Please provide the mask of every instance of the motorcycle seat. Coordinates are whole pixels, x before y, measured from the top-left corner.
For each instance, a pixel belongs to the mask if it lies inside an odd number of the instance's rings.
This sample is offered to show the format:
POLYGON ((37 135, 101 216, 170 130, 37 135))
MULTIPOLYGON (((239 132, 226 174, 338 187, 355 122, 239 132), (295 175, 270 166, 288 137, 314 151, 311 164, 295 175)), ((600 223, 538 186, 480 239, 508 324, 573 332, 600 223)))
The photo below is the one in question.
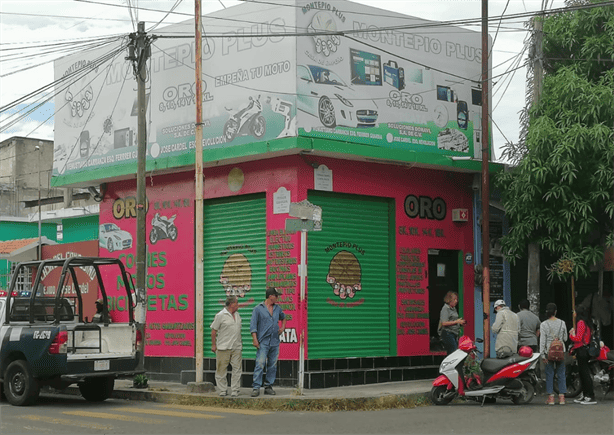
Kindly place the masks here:
POLYGON ((481 364, 482 371, 489 373, 494 373, 509 365, 521 362, 530 359, 530 357, 522 357, 517 354, 515 354, 507 358, 500 359, 494 358, 484 359, 481 364))

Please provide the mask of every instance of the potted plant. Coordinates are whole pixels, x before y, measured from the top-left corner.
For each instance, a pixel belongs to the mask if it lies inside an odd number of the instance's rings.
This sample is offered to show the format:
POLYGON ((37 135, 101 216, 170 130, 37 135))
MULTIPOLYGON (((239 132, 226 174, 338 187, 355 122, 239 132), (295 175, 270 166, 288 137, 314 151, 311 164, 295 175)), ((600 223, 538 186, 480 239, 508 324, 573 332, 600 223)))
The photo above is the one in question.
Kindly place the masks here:
POLYGON ((146 375, 144 374, 136 374, 133 380, 133 387, 136 388, 147 388, 148 384, 148 379, 146 375))

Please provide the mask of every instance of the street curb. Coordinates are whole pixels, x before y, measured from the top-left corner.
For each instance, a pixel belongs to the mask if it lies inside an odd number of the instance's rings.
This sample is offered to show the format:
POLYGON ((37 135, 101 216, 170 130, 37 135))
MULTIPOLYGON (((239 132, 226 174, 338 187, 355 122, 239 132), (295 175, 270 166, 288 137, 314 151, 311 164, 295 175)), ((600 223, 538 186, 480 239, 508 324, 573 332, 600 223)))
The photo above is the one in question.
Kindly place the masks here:
MULTIPOLYGON (((194 393, 178 393, 174 392, 137 389, 133 390, 119 389, 113 391, 112 398, 118 399, 198 406, 209 406, 242 409, 252 409, 278 411, 324 411, 324 412, 408 408, 433 405, 428 393, 415 393, 365 397, 343 398, 311 398, 303 396, 298 396, 279 398, 223 397, 209 397, 194 393)), ((55 390, 51 388, 42 391, 53 394, 61 394, 81 396, 78 387, 69 387, 63 390, 55 390)))

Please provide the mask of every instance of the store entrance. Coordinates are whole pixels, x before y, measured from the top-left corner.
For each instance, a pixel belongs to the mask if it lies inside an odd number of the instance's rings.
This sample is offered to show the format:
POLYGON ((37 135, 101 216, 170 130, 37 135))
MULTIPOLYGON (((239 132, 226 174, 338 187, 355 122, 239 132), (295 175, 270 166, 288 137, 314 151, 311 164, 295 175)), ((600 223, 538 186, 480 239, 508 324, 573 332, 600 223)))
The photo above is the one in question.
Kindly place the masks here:
MULTIPOLYGON (((443 299, 448 291, 459 292, 459 251, 455 250, 443 250, 429 249, 428 254, 428 274, 429 308, 430 344, 431 352, 445 351, 438 335, 438 328, 440 312, 444 304, 443 299)), ((462 297, 459 293, 459 304, 457 308, 460 316, 462 304, 462 297)))

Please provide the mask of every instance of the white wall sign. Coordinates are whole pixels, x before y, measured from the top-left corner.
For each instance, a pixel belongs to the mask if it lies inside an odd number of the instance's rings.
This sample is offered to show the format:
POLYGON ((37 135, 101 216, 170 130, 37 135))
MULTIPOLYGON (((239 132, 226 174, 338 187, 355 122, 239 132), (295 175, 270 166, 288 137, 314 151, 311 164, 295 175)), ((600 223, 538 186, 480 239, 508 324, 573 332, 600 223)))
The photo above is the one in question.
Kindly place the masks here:
POLYGON ((333 191, 333 175, 332 170, 328 169, 325 165, 320 165, 318 168, 314 169, 314 190, 333 191))
POLYGON ((282 186, 275 192, 273 196, 274 201, 273 214, 280 214, 289 213, 290 209, 290 201, 291 197, 290 192, 286 188, 282 186))

